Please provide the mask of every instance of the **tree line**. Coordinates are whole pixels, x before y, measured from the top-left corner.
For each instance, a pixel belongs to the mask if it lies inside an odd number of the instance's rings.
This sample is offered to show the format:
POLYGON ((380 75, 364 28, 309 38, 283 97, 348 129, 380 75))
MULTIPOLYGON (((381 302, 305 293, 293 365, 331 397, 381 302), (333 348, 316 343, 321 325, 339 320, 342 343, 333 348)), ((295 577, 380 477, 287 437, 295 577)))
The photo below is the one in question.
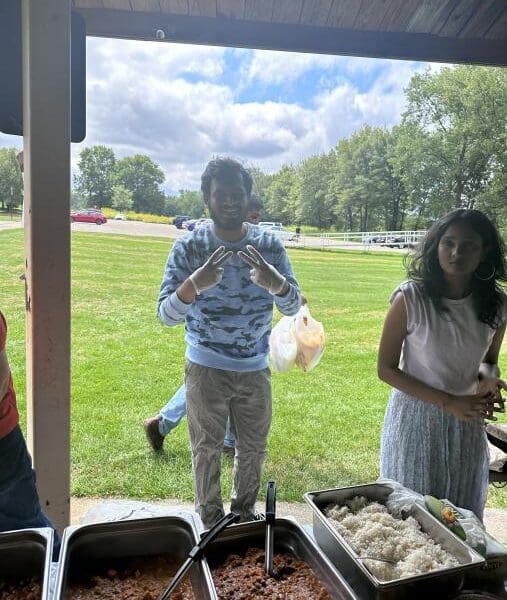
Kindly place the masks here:
MULTIPOLYGON (((501 225, 507 223, 507 70, 499 68, 459 66, 414 74, 405 91, 406 107, 399 124, 390 128, 366 125, 347 138, 340 139, 329 152, 309 157, 298 164, 285 164, 276 173, 268 174, 255 166, 248 167, 254 182, 254 190, 264 203, 266 219, 289 224, 309 225, 324 230, 350 231, 416 229, 425 228, 436 218, 454 207, 480 208, 501 225)), ((117 159, 112 149, 102 145, 82 149, 73 183, 72 203, 74 207, 106 207, 160 215, 186 214, 195 217, 203 216, 205 209, 200 193, 194 190, 182 190, 176 195, 166 195, 162 189, 165 179, 163 171, 150 157, 140 154, 117 159)), ((22 197, 22 184, 14 149, 0 149, 0 201, 4 208, 20 205, 22 197)))

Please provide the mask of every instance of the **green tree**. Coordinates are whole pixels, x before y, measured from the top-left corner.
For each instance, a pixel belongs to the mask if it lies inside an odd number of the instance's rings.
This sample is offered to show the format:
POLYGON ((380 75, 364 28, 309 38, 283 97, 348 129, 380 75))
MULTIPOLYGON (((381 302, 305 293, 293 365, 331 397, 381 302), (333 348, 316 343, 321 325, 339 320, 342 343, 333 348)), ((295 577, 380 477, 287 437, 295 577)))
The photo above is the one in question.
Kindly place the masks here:
POLYGON ((23 182, 21 172, 16 157, 17 152, 15 148, 0 148, 0 203, 3 209, 11 210, 16 207, 22 204, 23 200, 23 182))
POLYGON ((295 212, 297 222, 303 222, 310 225, 316 226, 320 229, 329 229, 336 219, 333 210, 333 195, 330 191, 330 183, 334 173, 335 165, 334 154, 330 153, 308 158, 301 165, 299 171, 299 202, 295 212))
POLYGON ((188 215, 194 218, 199 218, 206 214, 206 208, 201 193, 197 191, 187 190, 180 190, 178 196, 173 199, 175 207, 175 212, 173 214, 188 215))
MULTIPOLYGON (((420 129, 413 141, 412 157, 423 157, 425 165, 417 174, 418 183, 424 191, 424 201, 431 217, 436 206, 440 206, 440 214, 452 208, 475 206, 491 213, 495 218, 500 199, 495 196, 502 190, 496 179, 501 178, 506 166, 507 79, 507 72, 500 68, 468 66, 460 66, 453 68, 445 68, 437 73, 427 72, 413 76, 406 91, 407 97, 407 108, 403 120, 404 124, 420 129)), ((410 179, 410 174, 406 170, 403 177, 410 179)))
POLYGON ((247 170, 250 174, 252 178, 253 182, 252 192, 256 194, 261 201, 266 205, 267 197, 267 190, 270 184, 272 179, 272 175, 265 174, 260 168, 256 167, 248 167, 247 170))
POLYGON ((112 187, 112 207, 120 211, 121 212, 131 210, 133 205, 133 196, 132 192, 123 186, 117 184, 112 187))
POLYGON ((336 168, 330 184, 330 189, 336 199, 334 209, 337 217, 343 219, 348 230, 359 230, 364 231, 380 229, 400 229, 404 222, 407 198, 402 179, 396 170, 395 157, 396 142, 393 132, 385 129, 366 126, 348 138, 339 141, 336 150, 336 168))
POLYGON ((265 191, 264 211, 266 219, 281 222, 285 224, 293 223, 295 220, 295 207, 299 198, 299 182, 296 168, 291 165, 283 165, 279 172, 271 176, 271 181, 265 191))
POLYGON ((101 145, 96 145, 82 150, 80 154, 78 165, 79 171, 75 178, 75 186, 76 190, 85 201, 87 206, 111 206, 112 198, 112 178, 116 161, 114 153, 111 148, 101 145))
POLYGON ((132 193, 133 209, 135 212, 142 213, 163 214, 164 210, 165 199, 164 195, 159 186, 164 182, 165 178, 164 174, 158 165, 147 156, 138 154, 138 155, 126 157, 118 161, 115 167, 113 181, 115 185, 121 185, 132 193))

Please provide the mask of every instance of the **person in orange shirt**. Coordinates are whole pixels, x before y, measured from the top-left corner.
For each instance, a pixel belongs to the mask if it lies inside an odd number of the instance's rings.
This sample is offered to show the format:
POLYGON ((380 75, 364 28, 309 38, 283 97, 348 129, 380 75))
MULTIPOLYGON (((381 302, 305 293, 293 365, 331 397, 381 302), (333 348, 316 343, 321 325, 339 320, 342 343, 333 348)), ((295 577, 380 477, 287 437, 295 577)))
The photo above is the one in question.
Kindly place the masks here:
POLYGON ((37 491, 35 474, 22 432, 19 426, 19 418, 14 387, 6 351, 7 323, 0 311, 0 532, 27 528, 50 527, 55 530, 53 553, 53 560, 57 560, 60 544, 59 536, 50 520, 42 511, 37 491))

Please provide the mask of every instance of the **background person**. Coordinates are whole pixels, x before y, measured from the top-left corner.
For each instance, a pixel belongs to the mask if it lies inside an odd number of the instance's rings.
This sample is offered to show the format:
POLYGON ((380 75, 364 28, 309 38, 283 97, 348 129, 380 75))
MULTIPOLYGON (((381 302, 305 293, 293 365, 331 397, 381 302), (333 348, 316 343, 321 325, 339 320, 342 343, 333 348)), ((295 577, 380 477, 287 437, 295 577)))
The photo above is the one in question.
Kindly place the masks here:
MULTIPOLYGON (((144 420, 144 429, 149 444, 154 451, 158 451, 162 449, 165 437, 176 427, 186 415, 186 391, 184 383, 178 389, 166 405, 162 408, 157 416, 144 420)), ((249 201, 245 221, 255 225, 259 223, 260 218, 263 208, 263 202, 257 197, 253 193, 249 201)), ((235 442, 235 433, 229 417, 224 438, 223 449, 224 453, 234 454, 235 442)))
POLYGON ((379 377, 394 387, 386 412, 381 444, 380 474, 420 493, 448 499, 457 506, 470 509, 482 520, 488 485, 488 454, 484 419, 496 420, 493 411, 505 411, 500 391, 507 388, 501 379, 497 361, 507 322, 507 297, 498 284, 506 281, 505 249, 498 232, 488 218, 479 211, 458 209, 437 220, 429 230, 418 253, 413 257, 408 270, 409 280, 394 291, 381 338, 378 360, 379 377))
POLYGON ((172 326, 185 321, 187 343, 185 377, 188 420, 192 452, 196 509, 206 527, 210 527, 224 515, 220 483, 220 458, 227 417, 232 415, 237 435, 231 510, 239 513, 243 521, 255 518, 255 508, 271 419, 271 375, 268 366, 269 337, 272 324, 273 301, 283 314, 294 315, 300 307, 300 292, 283 245, 273 234, 244 222, 252 187, 251 175, 238 163, 230 159, 219 158, 209 162, 201 178, 201 190, 213 222, 209 223, 176 241, 169 256, 159 298, 159 317, 164 324, 172 326))
POLYGON ((7 323, 0 311, 0 532, 27 528, 50 527, 55 530, 53 553, 53 560, 57 560, 60 544, 59 536, 52 523, 42 511, 37 491, 35 474, 22 432, 19 426, 19 418, 14 387, 6 351, 7 323))

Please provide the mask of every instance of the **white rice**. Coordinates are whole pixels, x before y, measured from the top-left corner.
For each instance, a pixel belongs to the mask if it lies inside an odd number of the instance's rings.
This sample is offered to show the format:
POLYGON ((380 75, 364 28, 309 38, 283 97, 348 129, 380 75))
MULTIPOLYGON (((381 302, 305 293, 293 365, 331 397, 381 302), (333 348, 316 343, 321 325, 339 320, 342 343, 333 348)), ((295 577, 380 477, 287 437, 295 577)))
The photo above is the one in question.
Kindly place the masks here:
POLYGON ((334 528, 349 544, 359 557, 373 557, 394 560, 396 565, 373 560, 366 560, 362 562, 379 581, 387 581, 427 573, 434 570, 458 566, 459 562, 431 538, 421 530, 418 522, 412 516, 405 519, 395 518, 390 514, 385 506, 375 502, 369 502, 364 496, 356 496, 342 506, 334 505, 326 509, 325 513, 334 528))

